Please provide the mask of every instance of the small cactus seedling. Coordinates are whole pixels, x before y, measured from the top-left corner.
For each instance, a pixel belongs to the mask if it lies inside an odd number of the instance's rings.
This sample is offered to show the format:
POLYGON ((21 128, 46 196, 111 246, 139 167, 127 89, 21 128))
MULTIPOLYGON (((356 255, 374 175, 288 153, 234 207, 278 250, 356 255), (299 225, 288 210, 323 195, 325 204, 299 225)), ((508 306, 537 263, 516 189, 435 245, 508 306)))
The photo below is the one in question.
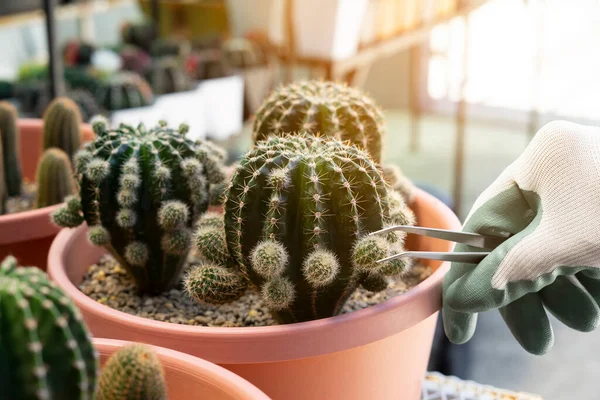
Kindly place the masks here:
POLYGON ((253 136, 255 142, 261 141, 272 135, 280 136, 287 135, 291 132, 306 132, 316 135, 328 136, 344 141, 348 141, 361 148, 367 150, 376 163, 380 163, 382 155, 382 144, 384 133, 384 121, 382 113, 372 100, 358 90, 344 85, 331 82, 315 81, 294 83, 281 87, 274 91, 258 110, 253 126, 253 136))
POLYGON ((81 145, 81 135, 80 126, 82 121, 80 111, 76 103, 70 99, 65 97, 59 97, 50 103, 44 114, 44 122, 43 149, 55 148, 59 148, 67 154, 70 160, 76 151, 80 149, 81 145))
POLYGON ((50 148, 44 152, 38 166, 36 178, 38 189, 35 204, 35 208, 41 208, 61 203, 64 201, 65 197, 75 194, 76 190, 76 184, 74 179, 72 167, 68 157, 65 152, 56 148, 50 148))
POLYGON ((0 129, 1 139, 4 157, 3 165, 4 173, 0 178, 5 181, 5 195, 9 197, 21 195, 22 178, 20 162, 19 135, 17 124, 18 117, 16 108, 8 102, 2 101, 0 104, 0 129))
POLYGON ((99 102, 104 108, 111 111, 123 109, 147 106, 153 102, 153 93, 151 88, 147 81, 138 74, 131 72, 121 72, 110 77, 107 81, 102 83, 98 89, 96 95, 99 102))
POLYGON ((44 272, 35 267, 18 267, 15 257, 7 257, 0 265, 0 391, 2 398, 27 400, 32 399, 93 399, 98 363, 97 355, 92 345, 89 333, 80 314, 68 296, 49 280, 44 272))
MULTIPOLYGON (((154 295, 168 289, 179 282, 182 269, 191 244, 190 230, 197 216, 207 210, 209 199, 209 185, 220 183, 224 178, 221 160, 211 146, 202 141, 195 142, 184 137, 189 127, 182 125, 179 130, 168 129, 165 123, 147 130, 142 124, 135 128, 124 124, 115 130, 110 130, 103 119, 94 119, 92 126, 97 136, 96 140, 77 153, 74 159, 74 165, 79 182, 82 212, 89 228, 88 237, 93 244, 106 247, 133 276, 140 291, 154 295)), ((78 225, 82 219, 79 211, 68 204, 53 214, 54 222, 62 226, 78 225)))
POLYGON ((162 365, 158 357, 149 346, 135 343, 124 347, 112 354, 104 366, 99 379, 95 400, 165 400, 167 396, 166 384, 162 365))
POLYGON ((224 221, 220 222, 217 215, 204 216, 199 222, 194 241, 206 263, 192 269, 186 280, 187 289, 191 296, 203 301, 214 303, 228 301, 242 294, 246 277, 260 290, 263 300, 279 320, 286 323, 310 320, 332 316, 340 313, 348 297, 361 284, 370 289, 381 290, 388 277, 401 274, 407 267, 406 259, 378 265, 375 261, 402 250, 403 236, 393 233, 385 237, 372 237, 367 234, 390 224, 410 223, 410 215, 400 194, 389 192, 378 169, 366 152, 336 140, 326 141, 320 138, 299 135, 284 137, 273 137, 256 145, 241 161, 226 193, 224 221))

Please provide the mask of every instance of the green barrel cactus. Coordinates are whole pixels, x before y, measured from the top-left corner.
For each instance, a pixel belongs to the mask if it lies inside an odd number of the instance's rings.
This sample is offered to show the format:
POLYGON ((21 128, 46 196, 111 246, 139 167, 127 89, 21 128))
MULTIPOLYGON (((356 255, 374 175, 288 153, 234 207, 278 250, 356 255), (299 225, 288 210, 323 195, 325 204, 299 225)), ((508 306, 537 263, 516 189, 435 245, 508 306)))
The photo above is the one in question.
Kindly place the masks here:
POLYGON ((95 400, 165 400, 167 396, 166 383, 163 368, 158 357, 152 349, 146 345, 135 343, 126 346, 112 354, 104 366, 98 382, 95 400))
POLYGON ((153 100, 153 93, 151 88, 147 81, 138 74, 131 72, 120 72, 111 77, 101 84, 97 91, 96 96, 101 106, 110 111, 147 106, 151 104, 153 100))
POLYGON ((35 203, 35 208, 41 208, 57 204, 62 203, 67 196, 74 195, 76 191, 76 185, 73 174, 71 163, 67 154, 58 148, 50 148, 44 152, 38 166, 36 176, 36 181, 38 188, 35 203))
POLYGON ((10 197, 21 195, 22 178, 20 162, 19 135, 17 124, 18 113, 16 109, 10 102, 0 101, 0 130, 4 161, 3 164, 4 174, 0 176, 0 180, 4 178, 5 186, 5 195, 10 197))
POLYGON ((307 132, 316 135, 330 136, 343 141, 348 141, 361 148, 367 150, 376 163, 380 163, 382 156, 382 144, 385 131, 383 115, 372 99, 358 90, 342 84, 324 81, 308 81, 295 83, 281 87, 274 91, 257 111, 253 126, 253 137, 255 142, 261 141, 272 135, 280 136, 287 135, 291 132, 307 132))
POLYGON ((155 93, 160 94, 174 93, 184 91, 190 89, 190 85, 188 79, 176 58, 172 57, 163 57, 155 61, 149 74, 149 80, 155 93))
POLYGON ((311 136, 272 137, 258 144, 241 161, 226 193, 224 220, 219 221, 216 215, 201 217, 194 240, 205 262, 190 271, 185 281, 187 292, 196 299, 217 304, 229 301, 243 295, 247 277, 261 293, 263 300, 278 320, 285 323, 313 320, 339 314, 350 295, 361 284, 368 289, 383 289, 372 282, 387 282, 387 277, 401 274, 409 266, 405 259, 379 264, 375 261, 403 250, 403 235, 393 233, 384 237, 371 237, 367 235, 390 224, 411 223, 411 217, 401 196, 394 192, 388 193, 384 180, 376 165, 366 152, 336 140, 327 141, 311 136))
POLYGON ((0 391, 2 398, 23 400, 34 399, 93 399, 98 365, 98 357, 93 347, 89 333, 79 312, 68 296, 49 280, 46 274, 36 267, 17 267, 16 258, 8 256, 0 265, 0 391))
POLYGON ((65 97, 59 97, 52 101, 48 106, 44 114, 43 149, 58 148, 62 150, 68 155, 69 159, 73 158, 74 153, 80 149, 81 145, 81 133, 80 128, 82 121, 80 110, 74 101, 65 97))
POLYGON ((106 247, 131 274, 141 292, 153 294, 161 293, 179 283, 182 269, 191 244, 191 227, 197 216, 207 210, 209 201, 209 184, 219 184, 224 178, 222 163, 218 153, 204 141, 194 142, 184 136, 190 127, 183 125, 177 130, 170 129, 163 124, 147 130, 142 124, 135 128, 122 124, 117 130, 109 130, 104 119, 95 119, 92 125, 97 138, 74 156, 74 165, 79 182, 82 216, 75 205, 71 208, 69 204, 54 213, 53 218, 56 224, 69 227, 80 224, 83 217, 87 223, 89 240, 95 245, 106 247))

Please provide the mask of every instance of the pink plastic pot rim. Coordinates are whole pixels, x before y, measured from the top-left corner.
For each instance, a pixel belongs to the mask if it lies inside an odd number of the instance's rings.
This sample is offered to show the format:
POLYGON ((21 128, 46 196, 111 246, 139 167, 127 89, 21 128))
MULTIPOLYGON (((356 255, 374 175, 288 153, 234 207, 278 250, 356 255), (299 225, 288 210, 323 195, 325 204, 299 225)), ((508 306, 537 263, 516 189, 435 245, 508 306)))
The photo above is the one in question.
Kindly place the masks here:
MULTIPOLYGON (((249 382, 241 377, 226 369, 208 361, 188 354, 158 346, 149 345, 156 353, 163 363, 163 366, 168 372, 169 366, 174 367, 180 370, 186 370, 198 374, 200 373, 205 380, 220 388, 226 389, 233 396, 237 399, 269 400, 269 397, 249 382)), ((93 345, 103 353, 107 350, 111 354, 124 346, 133 343, 131 342, 111 339, 97 338, 93 338, 93 345)))
MULTIPOLYGON (((56 205, 10 214, 0 216, 0 245, 6 245, 19 242, 33 240, 56 235, 59 231, 60 227, 53 225, 50 219, 50 214, 58 208, 64 205, 64 203, 56 205)), ((43 129, 43 119, 23 118, 18 120, 19 128, 43 129)), ((81 125, 90 129, 86 123, 81 125)))
MULTIPOLYGON (((361 346, 380 340, 403 331, 432 315, 441 308, 441 288, 443 277, 450 267, 449 263, 444 263, 428 278, 410 290, 383 303, 350 313, 313 321, 284 325, 261 327, 199 327, 156 321, 118 311, 97 302, 81 292, 69 279, 65 271, 66 259, 77 236, 85 234, 86 225, 73 229, 63 229, 57 236, 51 246, 48 258, 48 271, 52 279, 71 296, 83 313, 99 316, 110 323, 135 331, 140 337, 162 335, 174 342, 201 342, 203 349, 202 356, 213 362, 221 364, 236 364, 273 362, 305 358, 328 354, 361 346), (232 349, 227 354, 211 349, 211 343, 226 343, 232 349), (233 351, 234 348, 244 349, 250 346, 263 346, 267 344, 269 349, 261 352, 233 351)), ((438 204, 443 204, 429 194, 419 191, 420 196, 424 196, 438 204)))

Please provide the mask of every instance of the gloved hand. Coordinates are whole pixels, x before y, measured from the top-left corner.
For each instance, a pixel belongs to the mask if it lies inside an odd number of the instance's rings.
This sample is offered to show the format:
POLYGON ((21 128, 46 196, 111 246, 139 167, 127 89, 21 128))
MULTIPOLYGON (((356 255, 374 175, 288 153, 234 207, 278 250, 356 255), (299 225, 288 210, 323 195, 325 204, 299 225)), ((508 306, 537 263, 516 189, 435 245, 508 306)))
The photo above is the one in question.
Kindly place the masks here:
MULTIPOLYGON (((446 335, 453 343, 464 343, 473 336, 477 320, 477 313, 497 308, 513 335, 523 348, 534 354, 543 354, 553 346, 553 333, 545 308, 566 325, 579 331, 591 331, 600 324, 600 200, 600 129, 561 121, 543 126, 520 157, 503 172, 492 185, 483 192, 474 205, 463 227, 464 231, 509 238, 478 264, 454 263, 444 279, 443 296, 443 318, 446 335)), ((482 251, 466 245, 457 245, 454 251, 482 251)))

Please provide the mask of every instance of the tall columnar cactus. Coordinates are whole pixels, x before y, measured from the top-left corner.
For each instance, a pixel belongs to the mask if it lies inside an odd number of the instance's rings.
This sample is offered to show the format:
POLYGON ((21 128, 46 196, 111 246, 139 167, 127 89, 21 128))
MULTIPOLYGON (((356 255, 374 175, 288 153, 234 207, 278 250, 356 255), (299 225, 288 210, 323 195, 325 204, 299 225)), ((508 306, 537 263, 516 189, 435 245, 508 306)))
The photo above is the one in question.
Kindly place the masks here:
POLYGON ((65 97, 59 97, 51 102, 44 114, 44 122, 43 145, 43 149, 56 148, 61 149, 67 154, 69 158, 72 158, 75 152, 79 150, 81 146, 81 135, 80 126, 82 121, 80 111, 76 103, 70 99, 65 97))
POLYGON ((3 101, 0 104, 0 129, 1 139, 4 157, 3 165, 4 171, 3 179, 5 183, 5 195, 10 197, 17 196, 21 193, 22 179, 20 162, 19 133, 17 126, 17 120, 18 116, 16 108, 10 103, 3 101))
POLYGON ((80 314, 68 296, 49 280, 44 272, 35 267, 18 267, 15 257, 7 257, 0 265, 0 392, 4 399, 93 399, 98 363, 97 355, 92 345, 89 333, 80 314))
MULTIPOLYGON (((189 250, 192 225, 198 215, 207 210, 209 199, 209 185, 221 182, 224 178, 221 162, 216 152, 203 141, 193 142, 184 136, 188 129, 188 125, 183 125, 177 130, 167 128, 165 124, 149 129, 141 125, 136 128, 122 124, 117 130, 109 130, 103 119, 97 119, 91 124, 98 138, 75 155, 74 164, 79 182, 82 212, 88 227, 88 237, 93 244, 106 247, 133 276, 140 291, 155 294, 168 289, 179 282, 183 265, 189 250)), ((72 207, 68 204, 53 214, 54 222, 61 226, 77 226, 83 219, 76 206, 72 207)))
POLYGON ((130 108, 147 106, 153 102, 153 93, 151 88, 147 81, 136 73, 130 72, 121 72, 111 77, 98 88, 96 96, 100 104, 106 109, 111 111, 130 108))
POLYGON ((44 152, 37 168, 36 181, 38 188, 35 203, 35 208, 41 208, 57 204, 62 203, 67 196, 74 195, 76 191, 76 184, 74 179, 72 166, 66 153, 57 148, 50 148, 44 152))
POLYGON ((361 148, 366 149, 377 163, 381 162, 383 137, 385 132, 383 116, 374 101, 358 90, 342 84, 323 81, 309 81, 294 83, 281 87, 274 91, 262 105, 257 112, 253 127, 253 134, 255 142, 263 140, 272 135, 280 136, 287 135, 291 132, 304 132, 332 137, 344 141, 348 141, 361 148))
POLYGON ((111 356, 104 366, 99 379, 95 400, 165 400, 167 395, 166 384, 162 366, 158 357, 149 346, 141 344, 131 344, 120 349, 111 356))
POLYGON ((213 303, 227 302, 243 294, 246 276, 260 291, 264 301, 279 320, 288 323, 328 317, 340 313, 348 297, 361 283, 366 289, 379 291, 387 285, 386 277, 401 274, 408 266, 406 259, 377 265, 377 260, 402 250, 403 236, 393 233, 385 237, 371 237, 366 235, 389 224, 411 223, 411 217, 401 196, 387 190, 383 179, 374 162, 364 151, 336 140, 328 141, 309 136, 272 137, 258 144, 242 159, 226 194, 224 222, 213 214, 204 216, 199 222, 195 242, 206 262, 190 271, 185 282, 190 295, 200 300, 213 303))

